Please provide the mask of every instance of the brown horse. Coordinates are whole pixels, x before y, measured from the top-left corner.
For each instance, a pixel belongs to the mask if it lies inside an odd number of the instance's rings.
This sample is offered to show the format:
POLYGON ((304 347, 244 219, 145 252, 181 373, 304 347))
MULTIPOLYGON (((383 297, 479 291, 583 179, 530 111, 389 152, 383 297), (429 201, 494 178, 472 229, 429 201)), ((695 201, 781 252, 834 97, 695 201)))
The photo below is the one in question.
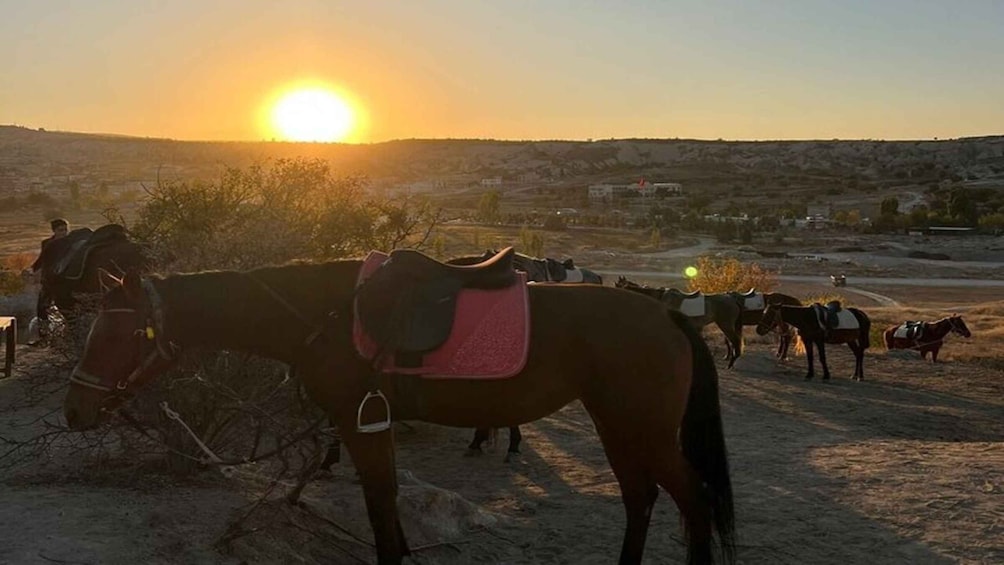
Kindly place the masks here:
POLYGON ((855 308, 845 308, 856 319, 858 327, 853 329, 824 329, 820 321, 824 307, 818 304, 810 306, 794 306, 771 304, 765 308, 761 321, 756 328, 758 335, 764 335, 779 324, 785 323, 794 327, 797 331, 796 351, 803 346, 807 356, 808 369, 805 379, 810 380, 814 375, 813 344, 819 351, 820 363, 823 369, 823 381, 829 380, 830 374, 826 361, 825 344, 847 344, 855 355, 855 367, 852 380, 864 380, 863 363, 864 352, 870 345, 870 320, 865 313, 855 308))
MULTIPOLYGON (((724 294, 704 294, 704 300, 705 310, 703 315, 688 318, 695 328, 700 329, 712 323, 719 327, 726 339, 726 352, 727 367, 731 368, 742 353, 742 307, 734 295, 724 294)), ((614 283, 616 287, 629 290, 649 296, 664 303, 672 310, 679 310, 683 301, 683 295, 674 289, 650 287, 633 282, 622 276, 614 283)))
MULTIPOLYGON (((798 298, 785 294, 776 292, 762 293, 752 291, 744 293, 737 292, 729 293, 735 297, 743 307, 742 320, 742 326, 757 326, 762 319, 765 307, 772 304, 780 305, 803 306, 802 302, 798 298), (762 302, 757 303, 758 297, 762 297, 762 302), (756 306, 750 309, 751 304, 756 306)), ((781 322, 772 329, 778 334, 778 347, 775 354, 776 358, 782 360, 787 359, 790 345, 794 331, 786 324, 781 322)))
MULTIPOLYGON (((567 283, 602 284, 602 277, 590 270, 575 267, 572 258, 561 262, 551 258, 537 258, 514 252, 513 263, 514 268, 526 272, 528 281, 546 283, 567 283)), ((482 443, 497 436, 497 429, 480 428, 475 430, 473 438, 467 449, 466 456, 478 456, 482 454, 482 443)), ((509 462, 520 453, 519 447, 523 437, 518 426, 511 426, 509 430, 509 445, 503 461, 509 462)), ((478 256, 463 256, 449 260, 448 264, 471 265, 490 259, 499 251, 490 249, 478 256)))
POLYGON ((948 317, 932 322, 907 322, 904 326, 910 325, 919 328, 906 337, 897 337, 893 334, 902 326, 898 325, 889 327, 882 333, 887 350, 900 349, 913 349, 918 350, 922 358, 926 359, 927 353, 931 352, 931 361, 936 363, 938 354, 944 342, 945 337, 950 333, 954 333, 965 338, 971 337, 971 333, 960 315, 954 314, 948 317))
POLYGON ((670 493, 680 510, 688 544, 688 563, 712 563, 713 530, 717 532, 724 561, 734 562, 732 496, 718 394, 718 379, 710 351, 698 334, 679 314, 653 307, 650 299, 614 288, 595 285, 528 285, 531 332, 528 358, 523 369, 513 377, 493 380, 435 379, 375 373, 372 364, 357 354, 352 342, 353 306, 362 261, 345 260, 313 265, 294 265, 241 272, 209 272, 145 279, 131 273, 104 296, 63 405, 69 427, 82 430, 97 426, 141 385, 172 367, 179 353, 190 348, 243 350, 295 365, 311 397, 339 427, 362 483, 379 564, 398 564, 409 551, 398 516, 393 427, 363 427, 356 418, 418 420, 454 427, 508 427, 540 419, 578 398, 591 415, 621 490, 627 521, 619 562, 641 563, 652 508, 660 486, 670 493), (363 404, 376 387, 387 397, 388 405, 363 404))

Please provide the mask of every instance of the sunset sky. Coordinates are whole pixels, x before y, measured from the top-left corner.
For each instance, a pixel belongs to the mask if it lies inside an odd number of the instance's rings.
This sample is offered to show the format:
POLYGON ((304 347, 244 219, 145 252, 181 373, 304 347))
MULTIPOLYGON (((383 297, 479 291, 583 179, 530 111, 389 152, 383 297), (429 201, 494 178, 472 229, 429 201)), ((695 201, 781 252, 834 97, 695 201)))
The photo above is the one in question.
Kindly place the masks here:
POLYGON ((398 138, 576 139, 622 137, 758 139, 853 138, 922 139, 1004 134, 1004 0, 494 0, 287 0, 104 0, 97 2, 42 0, 0 0, 0 124, 193 140, 259 140, 277 137, 267 118, 278 96, 298 84, 333 90, 359 113, 348 142, 372 142, 398 138))

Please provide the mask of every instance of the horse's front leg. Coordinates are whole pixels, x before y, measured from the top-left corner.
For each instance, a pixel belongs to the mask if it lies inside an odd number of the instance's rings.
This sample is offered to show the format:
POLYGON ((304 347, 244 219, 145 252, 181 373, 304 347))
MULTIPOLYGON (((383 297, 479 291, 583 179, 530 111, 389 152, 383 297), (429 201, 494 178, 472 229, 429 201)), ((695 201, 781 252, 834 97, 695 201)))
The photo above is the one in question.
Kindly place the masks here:
POLYGON ((506 454, 504 460, 507 463, 511 461, 520 454, 519 447, 522 437, 521 433, 518 426, 509 427, 509 446, 506 454))
POLYGON ((823 371, 823 375, 822 379, 827 382, 830 378, 830 374, 827 363, 826 359, 825 346, 825 341, 820 339, 817 343, 818 346, 820 363, 823 371))
POLYGON ((357 432, 353 423, 341 426, 343 433, 342 439, 355 465, 363 487, 368 515, 373 532, 377 554, 377 562, 381 565, 396 565, 401 563, 404 556, 410 554, 400 522, 397 509, 397 496, 398 490, 392 430, 367 434, 357 432))
POLYGON ((865 349, 863 344, 860 340, 856 345, 856 347, 852 347, 852 351, 854 352, 856 361, 855 376, 858 381, 863 381, 864 379, 863 362, 865 349))
POLYGON ((489 438, 489 428, 476 428, 472 441, 468 446, 465 456, 477 456, 483 454, 481 447, 484 442, 489 438))

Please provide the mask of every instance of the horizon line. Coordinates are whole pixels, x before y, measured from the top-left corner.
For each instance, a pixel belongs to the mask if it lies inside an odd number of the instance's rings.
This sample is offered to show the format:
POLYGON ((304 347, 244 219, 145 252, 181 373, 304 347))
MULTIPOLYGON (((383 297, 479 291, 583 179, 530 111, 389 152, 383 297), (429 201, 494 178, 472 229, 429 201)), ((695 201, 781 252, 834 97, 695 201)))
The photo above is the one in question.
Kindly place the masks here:
POLYGON ((32 127, 14 123, 0 124, 0 128, 14 128, 43 133, 50 133, 119 138, 134 140, 179 142, 184 143, 275 144, 343 146, 367 146, 398 142, 415 141, 491 142, 506 143, 540 143, 553 142, 586 143, 626 141, 665 141, 715 143, 842 142, 940 142, 1004 137, 1004 133, 999 133, 953 137, 907 138, 824 138, 820 137, 798 138, 765 138, 733 139, 723 138, 649 137, 560 138, 540 138, 536 139, 522 138, 462 137, 409 137, 367 142, 343 142, 301 141, 270 139, 248 140, 216 139, 188 139, 103 132, 97 132, 51 129, 43 127, 32 127))

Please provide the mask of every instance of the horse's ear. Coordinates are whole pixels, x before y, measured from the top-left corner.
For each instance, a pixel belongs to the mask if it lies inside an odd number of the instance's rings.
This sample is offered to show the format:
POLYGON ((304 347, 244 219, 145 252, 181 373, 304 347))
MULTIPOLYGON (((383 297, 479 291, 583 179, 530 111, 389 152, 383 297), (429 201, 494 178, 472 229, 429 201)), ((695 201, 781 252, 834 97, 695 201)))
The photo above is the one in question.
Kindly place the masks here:
POLYGON ((140 274, 136 269, 130 269, 126 274, 122 280, 122 286, 128 300, 132 302, 138 302, 142 299, 143 293, 140 274))
POLYGON ((116 277, 106 270, 102 268, 98 268, 99 286, 102 292, 104 292, 122 285, 122 280, 116 277))

